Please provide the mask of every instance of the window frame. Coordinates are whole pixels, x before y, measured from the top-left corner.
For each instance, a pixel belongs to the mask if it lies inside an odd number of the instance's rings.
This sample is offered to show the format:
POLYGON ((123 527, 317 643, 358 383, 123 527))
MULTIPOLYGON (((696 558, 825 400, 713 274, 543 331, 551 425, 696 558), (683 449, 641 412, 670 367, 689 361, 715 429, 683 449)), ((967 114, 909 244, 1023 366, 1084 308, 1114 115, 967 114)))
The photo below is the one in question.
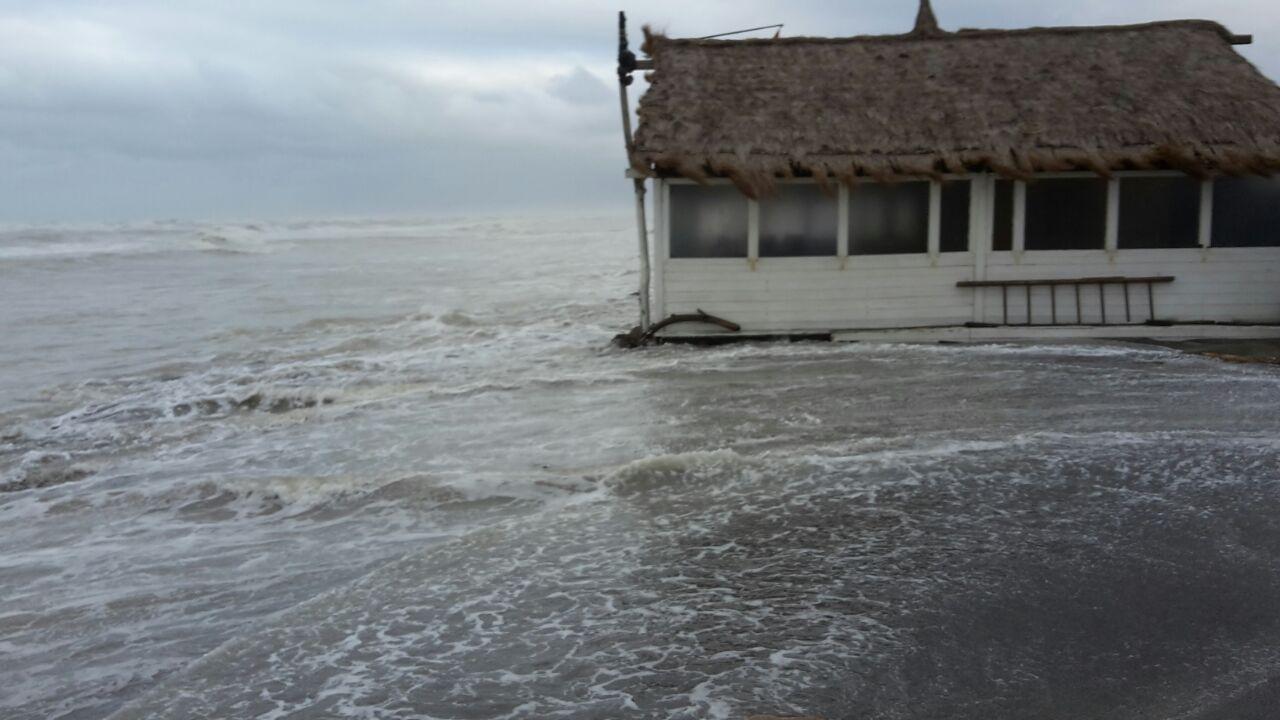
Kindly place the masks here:
MULTIPOLYGON (((848 217, 841 209, 847 210, 847 188, 842 184, 838 184, 837 196, 833 199, 837 205, 836 221, 837 225, 837 255, 801 255, 760 257, 756 259, 768 261, 806 259, 815 260, 838 258, 847 253, 847 229, 842 230, 840 223, 848 217)), ((754 247, 756 256, 759 251, 760 201, 748 198, 749 206, 748 228, 749 234, 749 257, 751 257, 750 249, 754 247)), ((779 186, 818 186, 817 181, 811 178, 797 178, 777 182, 779 186)))
MULTIPOLYGON (((1124 212, 1120 202, 1120 181, 1127 178, 1190 177, 1185 173, 1174 170, 1155 170, 1151 171, 1115 171, 1108 180, 1108 194, 1105 243, 1103 249, 1029 251, 1035 253, 1091 253, 1104 252, 1112 256, 1120 252, 1174 252, 1188 248, 1119 249, 1120 212, 1124 212)), ((1010 251, 996 251, 988 246, 988 253, 1010 253, 1019 259, 1026 251, 1026 181, 1015 180, 1013 185, 1012 244, 1010 251)), ((1212 246, 1213 180, 1201 180, 1198 235, 1200 248, 1206 249, 1212 246)), ((1037 173, 1035 179, 1077 179, 1100 178, 1099 173, 1088 171, 1037 173)), ((996 219, 993 212, 992 216, 993 228, 996 219)))
MULTIPOLYGON (((993 173, 943 174, 943 181, 967 181, 971 183, 968 253, 980 265, 984 256, 1012 254, 1017 261, 1025 254, 1026 181, 1013 180, 1012 244, 1010 250, 995 250, 992 245, 997 219, 995 213, 994 182, 1002 178, 993 173)), ((1120 253, 1159 253, 1184 252, 1198 248, 1119 248, 1120 181, 1126 178, 1159 177, 1189 177, 1186 173, 1175 170, 1152 170, 1148 171, 1117 171, 1109 179, 1106 241, 1103 249, 1034 251, 1038 253, 1105 253, 1112 257, 1120 253)), ((661 178, 661 188, 654 206, 661 206, 656 257, 663 262, 740 263, 742 258, 714 259, 684 259, 670 257, 669 237, 671 218, 670 187, 677 185, 698 185, 695 181, 682 178, 661 178)), ((1205 251, 1213 248, 1213 224, 1215 179, 1200 180, 1201 190, 1199 206, 1198 249, 1205 251)), ((837 258, 841 269, 847 268, 849 261, 849 213, 848 190, 843 184, 838 184, 838 229, 837 258)), ((936 264, 940 256, 940 210, 941 186, 937 180, 931 180, 928 257, 936 264)), ((748 263, 754 270, 761 260, 759 251, 758 202, 748 199, 748 263)), ((1098 178, 1098 173, 1089 171, 1036 174, 1036 179, 1098 178)), ((767 262, 788 261, 827 261, 831 256, 813 256, 804 258, 765 258, 767 262)), ((795 178, 778 181, 790 184, 815 184, 816 180, 809 178, 795 178)), ((702 184, 717 185, 733 184, 729 179, 711 178, 702 184)), ((916 257, 912 254, 891 256, 851 256, 856 257, 916 257)), ((1256 250, 1261 248, 1216 248, 1222 250, 1256 250)), ((965 253, 947 253, 954 256, 965 253)))
MULTIPOLYGON (((1225 251, 1272 250, 1280 248, 1280 244, 1272 245, 1253 245, 1213 246, 1214 206, 1215 202, 1216 180, 1207 180, 1202 187, 1201 208, 1201 230, 1202 246, 1207 249, 1213 247, 1225 251)), ((1269 179, 1280 182, 1280 174, 1269 179)))
MULTIPOLYGON (((964 181, 970 183, 969 216, 966 251, 945 253, 950 256, 976 255, 975 245, 983 240, 981 229, 988 223, 983 213, 987 211, 979 185, 986 174, 944 174, 941 180, 915 180, 903 182, 925 182, 930 185, 927 252, 871 256, 851 256, 849 252, 850 244, 850 190, 842 183, 832 180, 838 186, 837 205, 837 252, 836 256, 760 257, 760 209, 758 201, 748 198, 748 251, 746 262, 753 271, 761 262, 774 263, 781 261, 816 261, 839 260, 841 270, 847 269, 850 258, 901 257, 923 257, 936 265, 941 256, 942 206, 942 186, 944 182, 964 181)), ((661 189, 655 203, 662 206, 661 223, 658 228, 661 233, 659 259, 663 262, 702 262, 734 263, 741 262, 743 258, 672 258, 669 242, 671 221, 670 188, 679 185, 731 185, 731 181, 725 178, 710 178, 701 183, 685 178, 661 178, 661 189)), ((792 178, 777 181, 781 184, 800 185, 818 184, 814 178, 792 178)))

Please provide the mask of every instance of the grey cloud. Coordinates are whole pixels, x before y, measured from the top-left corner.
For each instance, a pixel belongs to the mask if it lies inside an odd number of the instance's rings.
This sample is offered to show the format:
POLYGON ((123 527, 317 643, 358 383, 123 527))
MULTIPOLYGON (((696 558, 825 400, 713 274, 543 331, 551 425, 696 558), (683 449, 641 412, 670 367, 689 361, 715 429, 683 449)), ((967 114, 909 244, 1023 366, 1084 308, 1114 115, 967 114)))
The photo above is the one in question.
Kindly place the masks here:
MULTIPOLYGON (((0 221, 374 213, 411 213, 540 206, 626 206, 628 197, 613 71, 616 7, 593 0, 549 0, 535 4, 502 0, 365 0, 229 0, 213 3, 190 0, 9 0, 0 7, 0 221)), ((1008 0, 934 0, 944 27, 1130 22, 1173 17, 1208 16, 1259 38, 1244 54, 1275 78, 1280 71, 1280 5, 1268 0, 1083 0, 1070 4, 1031 4, 1008 0)), ((787 22, 786 35, 902 32, 914 18, 914 3, 900 0, 705 0, 648 0, 628 4, 636 43, 640 24, 648 21, 679 35, 699 35, 776 22, 787 22)))
POLYGON ((549 82, 549 91, 553 96, 571 103, 580 104, 597 104, 611 99, 611 89, 604 82, 581 66, 577 66, 571 73, 554 76, 549 82))

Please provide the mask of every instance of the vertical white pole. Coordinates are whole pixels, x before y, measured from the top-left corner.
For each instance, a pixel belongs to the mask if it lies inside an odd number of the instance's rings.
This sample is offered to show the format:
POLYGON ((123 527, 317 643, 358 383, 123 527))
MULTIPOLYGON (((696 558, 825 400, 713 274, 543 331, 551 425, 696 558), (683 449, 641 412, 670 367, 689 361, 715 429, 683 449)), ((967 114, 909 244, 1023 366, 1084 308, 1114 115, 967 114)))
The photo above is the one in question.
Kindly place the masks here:
POLYGON ((653 256, 653 270, 651 278, 652 294, 650 314, 665 318, 665 266, 669 257, 669 186, 663 179, 655 178, 653 185, 653 231, 654 243, 652 252, 653 256))
POLYGON ((1199 245, 1203 248, 1210 248, 1212 244, 1212 235, 1214 204, 1214 184, 1212 180, 1206 180, 1201 183, 1201 193, 1199 223, 1199 245))
POLYGON ((941 241, 941 217, 942 183, 933 180, 930 185, 928 228, 928 251, 934 265, 936 265, 941 251, 940 247, 941 241))
POLYGON ((757 268, 759 257, 759 203, 755 200, 748 200, 748 262, 750 270, 754 272, 757 268))
POLYGON ((849 220, 849 188, 842 183, 839 188, 838 197, 838 255, 840 270, 846 270, 848 261, 850 243, 849 220))
MULTIPOLYGON (((982 281, 987 280, 987 260, 993 244, 994 222, 994 198, 995 178, 979 176, 971 181, 970 223, 969 232, 969 247, 974 259, 973 280, 982 281)), ((973 292, 974 313, 973 318, 974 323, 983 323, 985 316, 985 301, 987 290, 983 288, 975 288, 973 292)))
POLYGON ((1025 249, 1026 227, 1026 183, 1018 180, 1014 185, 1014 195, 1012 248, 1015 258, 1020 258, 1025 249))
POLYGON ((1120 204, 1121 190, 1119 178, 1111 178, 1108 182, 1108 197, 1106 215, 1105 249, 1113 258, 1118 249, 1120 213, 1121 211, 1120 204))
POLYGON ((640 320, 641 332, 647 332, 650 326, 650 258, 645 206, 645 180, 638 177, 634 182, 635 187, 637 223, 639 242, 640 271, 639 286, 640 320))
MULTIPOLYGON (((637 223, 640 257, 639 299, 640 309, 640 331, 647 332, 650 326, 650 266, 647 225, 645 214, 645 181, 643 177, 636 177, 634 181, 636 200, 637 223)), ((624 81, 620 75, 620 106, 623 123, 625 143, 629 160, 634 150, 627 87, 629 80, 624 81)), ((625 47, 625 18, 620 12, 620 34, 625 47)))

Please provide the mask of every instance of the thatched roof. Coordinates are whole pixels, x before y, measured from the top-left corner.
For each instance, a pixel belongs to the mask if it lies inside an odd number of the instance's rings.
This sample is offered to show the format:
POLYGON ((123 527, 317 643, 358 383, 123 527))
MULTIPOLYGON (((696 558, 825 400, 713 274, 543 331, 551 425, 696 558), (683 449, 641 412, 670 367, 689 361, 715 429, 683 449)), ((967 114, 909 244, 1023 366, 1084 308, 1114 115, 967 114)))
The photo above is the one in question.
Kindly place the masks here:
POLYGON ((673 39, 647 31, 645 50, 652 58, 649 90, 641 100, 632 163, 640 171, 698 179, 725 175, 751 196, 770 189, 775 178, 807 175, 850 183, 940 176, 946 172, 991 171, 1009 177, 1026 177, 1036 171, 1177 169, 1199 176, 1280 172, 1280 89, 1231 47, 1243 40, 1210 21, 1176 21, 1133 26, 942 31, 924 6, 915 32, 893 36, 727 40, 673 39))

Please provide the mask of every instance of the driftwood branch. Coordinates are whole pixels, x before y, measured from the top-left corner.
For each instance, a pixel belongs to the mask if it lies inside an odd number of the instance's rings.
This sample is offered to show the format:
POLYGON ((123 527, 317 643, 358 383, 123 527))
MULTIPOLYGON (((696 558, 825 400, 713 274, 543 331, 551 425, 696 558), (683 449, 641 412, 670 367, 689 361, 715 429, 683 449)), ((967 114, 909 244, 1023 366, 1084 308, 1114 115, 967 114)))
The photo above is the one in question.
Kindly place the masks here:
POLYGON ((695 314, 681 314, 673 315, 661 321, 650 326, 646 331, 638 327, 625 334, 615 337, 614 342, 618 346, 630 348, 639 347, 650 343, 659 331, 676 324, 697 322, 716 325, 730 332, 741 332, 741 326, 728 320, 708 314, 699 308, 695 314))

